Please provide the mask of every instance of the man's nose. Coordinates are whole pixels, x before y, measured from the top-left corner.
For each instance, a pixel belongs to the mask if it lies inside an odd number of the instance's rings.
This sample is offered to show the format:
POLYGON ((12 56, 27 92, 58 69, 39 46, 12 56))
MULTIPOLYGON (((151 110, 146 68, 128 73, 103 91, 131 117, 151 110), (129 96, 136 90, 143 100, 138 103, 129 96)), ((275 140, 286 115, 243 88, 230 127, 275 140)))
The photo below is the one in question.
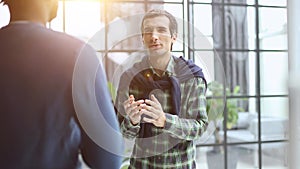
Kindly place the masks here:
POLYGON ((152 33, 152 39, 153 41, 158 40, 159 36, 159 33, 155 30, 153 30, 152 33))

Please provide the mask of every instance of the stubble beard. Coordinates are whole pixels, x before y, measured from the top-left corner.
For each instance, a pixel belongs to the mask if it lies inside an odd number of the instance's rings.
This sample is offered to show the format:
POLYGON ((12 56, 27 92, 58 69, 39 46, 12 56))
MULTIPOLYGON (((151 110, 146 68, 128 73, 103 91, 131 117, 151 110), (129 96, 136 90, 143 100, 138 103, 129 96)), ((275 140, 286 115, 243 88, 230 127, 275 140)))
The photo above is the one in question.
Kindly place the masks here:
POLYGON ((148 53, 149 57, 153 58, 151 59, 156 59, 164 57, 167 55, 168 55, 169 51, 165 50, 166 49, 152 50, 148 49, 148 53))

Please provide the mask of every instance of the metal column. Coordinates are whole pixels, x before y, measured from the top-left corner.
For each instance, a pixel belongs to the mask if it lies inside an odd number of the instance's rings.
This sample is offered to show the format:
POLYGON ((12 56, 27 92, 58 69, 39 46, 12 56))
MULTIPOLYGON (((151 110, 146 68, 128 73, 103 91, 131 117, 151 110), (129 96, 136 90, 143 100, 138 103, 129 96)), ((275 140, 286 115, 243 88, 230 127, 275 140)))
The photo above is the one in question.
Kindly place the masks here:
POLYGON ((300 15, 300 0, 287 0, 288 10, 288 45, 289 51, 288 49, 289 55, 289 96, 289 142, 289 169, 298 169, 300 165, 300 159, 299 161, 300 153, 300 19, 296 17, 300 15))

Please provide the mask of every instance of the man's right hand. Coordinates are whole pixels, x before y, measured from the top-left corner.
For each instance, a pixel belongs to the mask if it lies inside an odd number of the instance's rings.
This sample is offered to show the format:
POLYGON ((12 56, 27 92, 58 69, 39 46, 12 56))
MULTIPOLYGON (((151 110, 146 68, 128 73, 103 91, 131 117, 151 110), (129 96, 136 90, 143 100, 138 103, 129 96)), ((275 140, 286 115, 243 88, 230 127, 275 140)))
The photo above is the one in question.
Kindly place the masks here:
POLYGON ((130 120, 133 125, 137 125, 141 120, 141 117, 140 104, 143 104, 144 102, 144 100, 141 100, 135 101, 135 99, 133 95, 130 95, 129 97, 123 104, 125 111, 130 120))

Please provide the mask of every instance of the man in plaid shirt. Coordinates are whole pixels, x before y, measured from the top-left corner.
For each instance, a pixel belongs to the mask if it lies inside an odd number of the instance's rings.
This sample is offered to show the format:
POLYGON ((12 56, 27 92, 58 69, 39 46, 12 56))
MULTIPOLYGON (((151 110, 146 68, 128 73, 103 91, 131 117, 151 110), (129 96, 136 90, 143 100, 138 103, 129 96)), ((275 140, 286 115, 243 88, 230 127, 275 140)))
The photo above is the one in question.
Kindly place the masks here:
POLYGON ((147 49, 147 53, 140 62, 136 63, 129 69, 122 74, 117 94, 116 103, 121 130, 123 134, 126 138, 135 139, 135 143, 132 155, 130 159, 130 168, 133 169, 172 169, 176 168, 181 169, 192 169, 196 168, 195 159, 195 147, 193 140, 199 138, 206 129, 208 122, 206 110, 206 82, 201 68, 189 61, 171 55, 172 46, 177 37, 177 24, 175 18, 169 12, 162 10, 150 10, 143 18, 141 27, 143 42, 147 49))

